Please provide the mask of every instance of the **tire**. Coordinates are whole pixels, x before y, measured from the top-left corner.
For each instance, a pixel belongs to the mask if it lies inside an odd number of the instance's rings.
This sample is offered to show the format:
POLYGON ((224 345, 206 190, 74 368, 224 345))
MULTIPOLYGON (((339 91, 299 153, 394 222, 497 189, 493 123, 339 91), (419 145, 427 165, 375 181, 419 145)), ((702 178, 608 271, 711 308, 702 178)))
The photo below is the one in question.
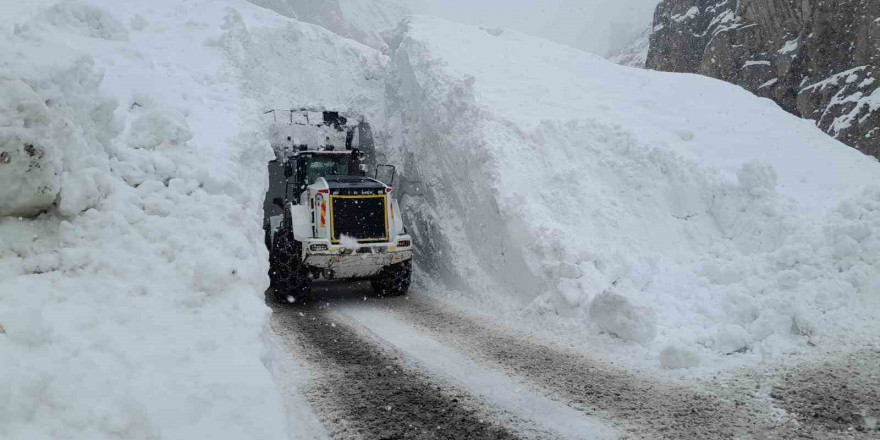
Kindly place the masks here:
POLYGON ((295 241, 289 231, 279 231, 276 235, 272 249, 270 265, 270 278, 275 300, 281 303, 287 303, 304 302, 311 298, 311 282, 308 269, 301 261, 301 243, 295 241))
POLYGON ((385 267, 376 277, 371 280, 371 284, 375 294, 382 297, 399 296, 403 295, 407 293, 411 284, 412 268, 411 259, 403 262, 385 267))
POLYGON ((264 219, 263 230, 264 228, 264 242, 267 250, 272 251, 271 232, 271 226, 268 217, 264 219))

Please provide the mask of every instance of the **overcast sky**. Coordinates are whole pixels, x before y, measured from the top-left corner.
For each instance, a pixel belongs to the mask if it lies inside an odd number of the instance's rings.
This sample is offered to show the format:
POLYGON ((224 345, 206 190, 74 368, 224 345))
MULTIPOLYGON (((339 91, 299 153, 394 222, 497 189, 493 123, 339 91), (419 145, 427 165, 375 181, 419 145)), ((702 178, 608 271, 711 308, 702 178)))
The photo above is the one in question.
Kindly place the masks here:
POLYGON ((400 0, 415 13, 436 16, 468 24, 492 27, 505 27, 522 31, 574 46, 603 56, 628 42, 651 24, 654 7, 660 0, 446 0, 400 0))

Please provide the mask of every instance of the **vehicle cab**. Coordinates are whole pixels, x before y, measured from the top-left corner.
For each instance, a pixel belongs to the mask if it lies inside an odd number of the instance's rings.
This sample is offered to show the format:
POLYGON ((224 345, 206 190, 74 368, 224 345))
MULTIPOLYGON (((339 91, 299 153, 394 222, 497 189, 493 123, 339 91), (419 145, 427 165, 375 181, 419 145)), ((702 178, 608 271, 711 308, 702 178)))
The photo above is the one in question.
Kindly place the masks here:
MULTIPOLYGON (((291 135, 287 137, 290 147, 276 152, 276 161, 270 165, 270 193, 276 211, 270 216, 267 210, 267 246, 272 257, 273 271, 273 286, 294 286, 295 295, 283 294, 283 298, 295 297, 308 289, 301 288, 312 279, 372 279, 375 291, 385 294, 401 294, 408 290, 413 252, 411 236, 406 232, 402 214, 393 195, 394 166, 378 166, 392 171, 388 184, 368 175, 363 153, 355 142, 358 137, 349 133, 335 138, 344 140, 341 145, 334 145, 326 135, 324 144, 317 148, 296 142, 291 135)), ((341 132, 338 115, 331 115, 331 124, 323 124, 341 132)))

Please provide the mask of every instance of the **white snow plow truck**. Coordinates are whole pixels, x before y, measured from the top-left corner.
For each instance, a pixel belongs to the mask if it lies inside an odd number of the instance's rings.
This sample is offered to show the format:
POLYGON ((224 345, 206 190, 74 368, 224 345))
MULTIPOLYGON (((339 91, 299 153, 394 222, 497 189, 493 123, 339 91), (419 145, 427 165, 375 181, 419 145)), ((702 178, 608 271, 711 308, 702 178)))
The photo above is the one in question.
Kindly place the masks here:
POLYGON ((264 225, 266 245, 270 252, 270 280, 275 300, 287 303, 299 302, 311 298, 312 280, 370 280, 375 293, 381 296, 404 295, 409 289, 412 271, 413 240, 404 227, 402 213, 393 197, 394 166, 378 165, 372 176, 368 176, 368 158, 373 156, 373 140, 369 125, 358 115, 311 109, 294 110, 272 110, 272 143, 276 159, 269 163, 270 186, 266 196, 264 225), (381 169, 385 172, 381 182, 378 175, 381 169))

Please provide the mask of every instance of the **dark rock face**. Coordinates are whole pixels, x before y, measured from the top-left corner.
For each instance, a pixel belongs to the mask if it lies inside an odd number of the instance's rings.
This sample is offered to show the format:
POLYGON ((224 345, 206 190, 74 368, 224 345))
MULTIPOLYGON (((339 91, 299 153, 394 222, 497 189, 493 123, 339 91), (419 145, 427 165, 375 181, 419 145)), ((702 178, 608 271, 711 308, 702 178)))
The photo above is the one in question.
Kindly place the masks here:
POLYGON ((649 69, 703 74, 739 85, 760 96, 772 99, 788 112, 816 121, 820 128, 841 141, 875 157, 880 157, 880 0, 664 0, 657 6, 646 65, 649 69))

